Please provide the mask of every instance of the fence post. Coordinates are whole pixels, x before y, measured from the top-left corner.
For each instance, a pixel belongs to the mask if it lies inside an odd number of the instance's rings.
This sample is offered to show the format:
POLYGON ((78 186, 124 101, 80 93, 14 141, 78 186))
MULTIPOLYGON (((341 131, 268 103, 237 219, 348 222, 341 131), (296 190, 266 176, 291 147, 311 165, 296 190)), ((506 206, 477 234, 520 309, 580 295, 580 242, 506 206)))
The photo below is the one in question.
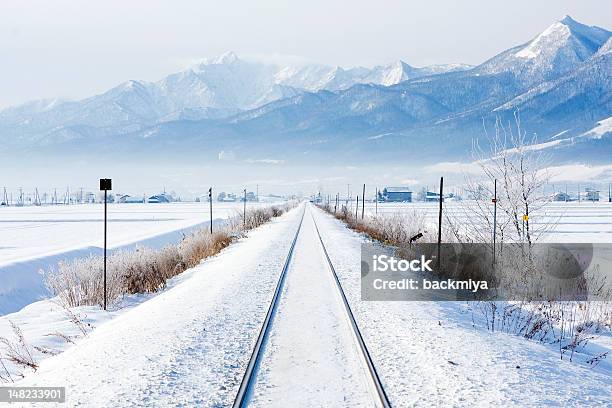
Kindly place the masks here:
POLYGON ((356 195, 356 205, 355 218, 357 221, 358 217, 359 201, 359 197, 357 193, 356 195))
POLYGON ((443 191, 443 177, 440 178, 439 202, 439 208, 438 227, 438 231, 437 254, 437 261, 438 267, 440 266, 441 246, 441 240, 442 218, 442 213, 443 191))

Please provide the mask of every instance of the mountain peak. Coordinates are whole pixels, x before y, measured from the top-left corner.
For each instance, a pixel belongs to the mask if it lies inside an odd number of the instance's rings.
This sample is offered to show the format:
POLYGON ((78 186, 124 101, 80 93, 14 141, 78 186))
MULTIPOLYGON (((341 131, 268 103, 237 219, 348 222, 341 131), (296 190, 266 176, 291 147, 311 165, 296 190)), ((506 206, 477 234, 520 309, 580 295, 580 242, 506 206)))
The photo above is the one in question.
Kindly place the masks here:
POLYGON ((565 25, 571 25, 578 24, 582 25, 575 20, 569 15, 565 15, 564 17, 559 20, 557 21, 565 25))
POLYGON ((241 60, 239 58, 233 51, 229 51, 217 56, 212 58, 208 58, 204 59, 201 65, 228 65, 233 64, 241 60))
POLYGON ((593 26, 588 26, 576 21, 571 16, 567 15, 548 27, 518 51, 515 55, 520 58, 527 59, 533 59, 548 53, 553 53, 563 48, 569 49, 573 49, 578 56, 582 60, 594 53, 610 36, 610 32, 604 29, 593 26))

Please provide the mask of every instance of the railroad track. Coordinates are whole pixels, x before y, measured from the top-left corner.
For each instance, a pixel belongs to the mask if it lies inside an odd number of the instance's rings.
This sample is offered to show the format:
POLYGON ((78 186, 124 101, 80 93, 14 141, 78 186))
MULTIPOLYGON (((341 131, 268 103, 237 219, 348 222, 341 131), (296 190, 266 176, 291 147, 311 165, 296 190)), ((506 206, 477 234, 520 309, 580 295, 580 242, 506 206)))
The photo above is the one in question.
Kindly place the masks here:
MULTIPOLYGON (((302 213, 301 219, 279 277, 272 299, 245 372, 233 405, 234 408, 243 407, 248 405, 264 351, 264 347, 267 342, 280 300, 287 273, 292 260, 293 254, 303 223, 306 211, 306 204, 302 213)), ((372 387, 376 393, 375 397, 376 405, 385 408, 391 406, 357 324, 339 279, 324 243, 314 217, 311 212, 312 220, 316 230, 317 236, 327 262, 350 324, 354 338, 358 346, 359 353, 367 370, 372 387)))

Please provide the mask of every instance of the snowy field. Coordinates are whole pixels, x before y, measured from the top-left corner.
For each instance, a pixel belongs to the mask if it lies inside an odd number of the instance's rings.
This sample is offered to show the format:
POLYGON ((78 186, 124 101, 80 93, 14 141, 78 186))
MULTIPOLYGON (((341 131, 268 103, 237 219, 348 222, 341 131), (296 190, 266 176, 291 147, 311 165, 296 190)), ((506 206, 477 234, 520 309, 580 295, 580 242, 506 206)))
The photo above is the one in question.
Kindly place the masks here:
POLYGON ((531 407, 550 406, 608 406, 612 396, 612 365, 607 359, 594 368, 584 362, 591 354, 612 350, 612 339, 609 334, 592 340, 589 352, 576 357, 573 363, 559 358, 558 346, 531 341, 515 335, 488 331, 477 313, 472 314, 465 302, 368 302, 360 300, 360 245, 364 240, 363 236, 347 230, 340 222, 325 214, 320 214, 317 221, 323 238, 351 305, 393 406, 466 406, 527 406, 531 407))
MULTIPOLYGON (((66 352, 50 357, 37 352, 40 368, 15 385, 66 385, 69 406, 230 406, 237 391, 287 252, 300 220, 301 207, 253 231, 215 257, 172 279, 168 287, 158 294, 128 296, 125 308, 108 314, 87 306, 74 310, 97 328, 84 338, 62 310, 48 301, 38 302, 19 312, 0 319, 0 335, 9 335, 8 317, 23 328, 25 338, 48 348, 66 352), (74 337, 75 345, 47 334, 55 330, 74 337)), ((365 302, 360 300, 360 246, 365 237, 346 229, 342 223, 311 207, 330 257, 338 274, 392 406, 607 406, 611 397, 612 366, 607 359, 594 367, 584 362, 590 353, 577 355, 574 361, 560 360, 557 347, 509 334, 489 332, 462 302, 365 302)), ((351 406, 362 401, 356 393, 360 370, 350 359, 352 345, 346 335, 340 318, 328 323, 335 311, 326 312, 327 317, 313 318, 333 305, 330 287, 312 229, 306 217, 298 240, 281 307, 261 369, 260 390, 255 393, 254 406, 287 406, 285 397, 291 398, 292 406, 308 406, 308 401, 334 400, 333 406, 351 406), (320 338, 308 338, 309 333, 320 333, 320 338)), ((589 352, 611 349, 612 341, 608 335, 591 340, 589 352)))
MULTIPOLYGON (((554 229, 542 236, 542 242, 583 243, 591 242, 612 243, 612 203, 601 201, 599 202, 555 202, 549 203, 540 211, 530 214, 530 224, 537 228, 549 223, 555 225, 554 229)), ((415 212, 419 214, 424 214, 425 222, 437 231, 438 213, 438 203, 412 202, 414 203, 378 203, 377 214, 388 215, 398 213, 411 214, 415 212)), ((454 202, 450 201, 443 204, 443 210, 444 218, 448 215, 454 219, 464 222, 478 223, 465 208, 471 205, 469 201, 461 202, 454 202)), ((372 215, 376 213, 375 202, 366 202, 365 212, 372 215)), ((355 202, 349 202, 349 210, 355 211, 355 202)), ((361 217, 361 203, 357 214, 361 217)), ((346 204, 341 201, 341 205, 346 204)))
MULTIPOLYGON (((79 205, 0 207, 0 285, 0 315, 16 311, 22 307, 48 294, 39 271, 55 267, 60 260, 71 259, 101 253, 103 246, 103 204, 85 204, 79 205)), ((196 203, 138 204, 108 204, 108 246, 111 250, 126 249, 139 245, 159 248, 169 243, 176 242, 186 233, 193 229, 207 226, 210 219, 208 202, 196 203)), ((243 203, 225 203, 213 202, 213 223, 219 223, 243 210, 243 203)), ((247 203, 247 208, 272 205, 268 203, 247 203)))

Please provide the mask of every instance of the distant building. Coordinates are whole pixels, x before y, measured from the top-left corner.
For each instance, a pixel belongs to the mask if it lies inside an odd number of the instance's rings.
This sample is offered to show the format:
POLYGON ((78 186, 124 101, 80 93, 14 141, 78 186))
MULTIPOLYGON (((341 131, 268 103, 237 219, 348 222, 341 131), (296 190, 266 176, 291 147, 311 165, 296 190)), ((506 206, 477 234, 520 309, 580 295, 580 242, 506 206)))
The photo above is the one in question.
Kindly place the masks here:
MULTIPOLYGON (((246 195, 246 201, 249 202, 253 202, 257 201, 257 198, 255 193, 251 192, 247 192, 246 195)), ((243 195, 242 194, 239 200, 241 201, 239 202, 244 202, 245 200, 245 196, 243 195)))
POLYGON ((600 199, 600 192, 592 188, 586 188, 585 191, 585 200, 590 201, 599 201, 600 199))
POLYGON ((554 194, 553 195, 553 201, 558 201, 562 202, 571 201, 571 197, 567 193, 563 192, 559 192, 554 194))
POLYGON ((412 192, 406 187, 385 187, 379 195, 379 199, 386 202, 412 202, 412 192))
POLYGON ((140 197, 135 197, 128 195, 121 195, 118 200, 119 203, 144 203, 145 201, 144 196, 140 197))
MULTIPOLYGON (((425 197, 425 201, 428 202, 439 202, 440 200, 440 194, 435 192, 427 191, 425 197)), ((442 201, 444 201, 444 197, 443 196, 442 201)))
POLYGON ((222 202, 236 202, 237 200, 237 198, 235 194, 231 193, 220 192, 217 197, 217 201, 222 202))
POLYGON ((164 193, 162 194, 154 195, 148 198, 147 202, 150 203, 169 203, 172 201, 172 197, 164 193))

